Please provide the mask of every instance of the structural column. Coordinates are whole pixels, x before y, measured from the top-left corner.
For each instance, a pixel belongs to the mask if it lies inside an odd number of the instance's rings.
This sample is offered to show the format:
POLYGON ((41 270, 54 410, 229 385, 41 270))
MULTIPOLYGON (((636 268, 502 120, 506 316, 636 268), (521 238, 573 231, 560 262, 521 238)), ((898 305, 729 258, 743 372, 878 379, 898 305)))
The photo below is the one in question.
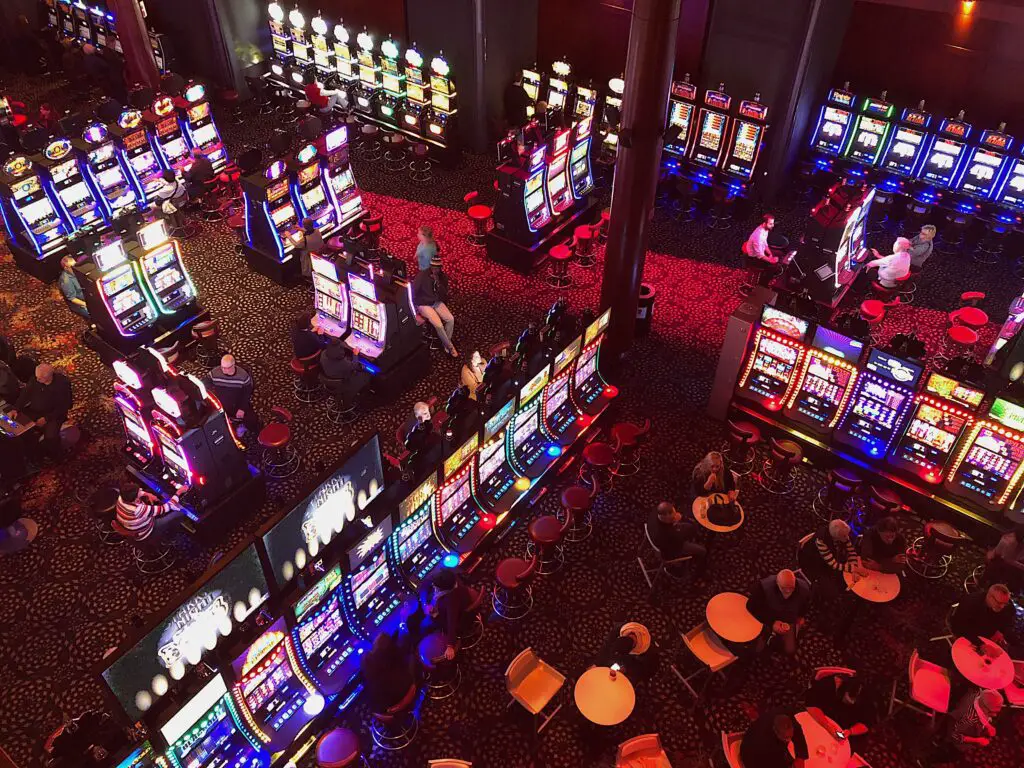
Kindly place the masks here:
POLYGON ((675 55, 675 48, 681 0, 634 0, 625 74, 625 90, 614 182, 601 296, 602 308, 611 306, 612 316, 604 350, 615 361, 628 349, 633 339, 640 286, 645 262, 648 225, 655 198, 675 55))
POLYGON ((109 6, 115 15, 117 32, 125 59, 126 77, 129 83, 140 83, 154 89, 159 87, 159 74, 153 54, 144 18, 138 0, 108 0, 109 6))

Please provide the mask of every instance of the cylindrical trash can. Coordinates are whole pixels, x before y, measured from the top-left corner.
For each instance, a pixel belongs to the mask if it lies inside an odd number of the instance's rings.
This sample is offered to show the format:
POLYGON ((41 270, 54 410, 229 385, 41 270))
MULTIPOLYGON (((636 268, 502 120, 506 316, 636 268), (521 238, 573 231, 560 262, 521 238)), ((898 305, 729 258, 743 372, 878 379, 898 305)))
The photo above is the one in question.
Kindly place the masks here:
POLYGON ((635 332, 637 336, 645 336, 649 334, 653 317, 653 307, 656 296, 656 290, 653 285, 646 283, 642 283, 640 289, 637 310, 635 332))

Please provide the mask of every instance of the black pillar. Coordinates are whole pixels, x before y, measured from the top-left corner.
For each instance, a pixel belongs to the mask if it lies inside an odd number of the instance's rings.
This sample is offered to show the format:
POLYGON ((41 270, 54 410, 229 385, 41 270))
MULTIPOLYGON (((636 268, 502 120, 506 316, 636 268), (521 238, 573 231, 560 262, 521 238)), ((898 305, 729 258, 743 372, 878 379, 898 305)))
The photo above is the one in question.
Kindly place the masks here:
POLYGON ((109 6, 115 15, 117 34, 122 46, 125 62, 125 74, 129 82, 141 84, 156 89, 159 83, 159 75, 142 10, 137 0, 112 0, 109 6))
POLYGON ((633 338, 639 292, 644 266, 647 242, 647 228, 655 197, 675 54, 675 47, 681 0, 634 0, 625 74, 625 94, 622 111, 619 147, 616 160, 608 238, 602 286, 601 305, 613 309, 605 348, 612 360, 617 360, 628 348, 633 338))

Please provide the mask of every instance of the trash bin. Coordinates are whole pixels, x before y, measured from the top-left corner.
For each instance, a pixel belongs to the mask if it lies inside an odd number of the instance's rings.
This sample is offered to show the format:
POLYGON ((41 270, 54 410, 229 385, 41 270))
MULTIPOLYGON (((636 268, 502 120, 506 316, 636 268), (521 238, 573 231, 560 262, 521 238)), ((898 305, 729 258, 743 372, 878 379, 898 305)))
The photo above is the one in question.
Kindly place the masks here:
POLYGON ((656 290, 653 285, 646 283, 642 283, 640 288, 637 311, 635 332, 637 336, 645 336, 649 334, 651 327, 653 316, 653 307, 656 296, 656 290))

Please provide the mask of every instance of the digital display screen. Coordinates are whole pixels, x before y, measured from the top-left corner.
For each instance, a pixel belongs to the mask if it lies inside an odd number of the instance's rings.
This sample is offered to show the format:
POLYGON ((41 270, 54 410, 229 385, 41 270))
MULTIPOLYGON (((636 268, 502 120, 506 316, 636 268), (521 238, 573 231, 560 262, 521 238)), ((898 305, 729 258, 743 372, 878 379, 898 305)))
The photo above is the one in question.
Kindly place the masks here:
POLYGON ((353 590, 353 597, 356 609, 362 608, 380 588, 386 584, 390 576, 384 551, 381 549, 372 567, 355 575, 352 582, 353 590))
POLYGON ((865 369, 901 386, 909 388, 913 388, 919 380, 923 371, 920 365, 894 357, 877 349, 872 349, 869 353, 865 369))
POLYGON ((849 111, 826 105, 823 110, 819 126, 812 143, 812 148, 830 154, 838 155, 843 147, 843 142, 852 116, 849 111))
POLYGON ((948 186, 951 182, 964 147, 961 143, 946 139, 936 139, 922 170, 921 177, 943 186, 948 186))
POLYGON ((767 305, 762 309, 761 325, 783 335, 798 341, 802 341, 810 327, 808 321, 767 305))
POLYGON ((758 150, 761 131, 761 127, 752 123, 740 122, 737 128, 731 154, 731 162, 739 161, 744 166, 754 163, 758 150))
POLYGON ((168 744, 173 744, 182 736, 225 696, 228 690, 223 675, 218 673, 194 696, 179 709, 160 729, 160 733, 168 744))
POLYGON ((541 391, 548 382, 550 372, 549 368, 545 367, 523 386, 520 392, 519 402, 521 406, 527 403, 541 391))
POLYGON ((585 331, 583 342, 584 346, 588 345, 602 333, 607 328, 610 321, 611 308, 608 308, 591 323, 585 331))
POLYGON ((800 386, 800 390, 796 400, 796 410, 820 424, 826 424, 836 415, 850 382, 852 371, 845 367, 838 365, 817 351, 812 351, 809 356, 805 375, 800 386))
POLYGON ((988 499, 997 499, 1013 477, 1024 458, 1024 444, 1007 435, 1003 435, 988 426, 983 426, 978 433, 957 470, 957 481, 964 487, 988 499))
POLYGON ((398 549, 399 553, 399 560, 404 563, 414 555, 421 545, 430 540, 433 529, 431 517, 428 513, 421 517, 417 523, 407 525, 398 531, 399 539, 398 549))
POLYGON ((504 440, 497 439, 485 444, 479 455, 478 478, 481 485, 485 484, 488 480, 504 463, 505 459, 504 440))
POLYGON ((598 346, 587 347, 580 357, 573 375, 575 388, 580 389, 590 377, 596 373, 597 356, 598 346))
POLYGON ((435 477, 432 476, 426 480, 415 490, 404 499, 399 505, 399 521, 403 522, 415 513, 423 504, 431 499, 436 489, 435 477))
POLYGON ((970 408, 977 408, 983 400, 985 395, 984 391, 971 388, 953 379, 934 372, 928 377, 925 387, 925 391, 970 408))
POLYGON ((51 167, 51 178, 55 184, 59 184, 70 178, 79 174, 76 160, 69 160, 51 167))
POLYGON ((460 476, 441 489, 441 523, 447 522, 458 509, 469 500, 471 493, 471 478, 469 473, 460 476))
POLYGON ((275 226, 279 228, 292 220, 294 220, 296 216, 294 208, 290 202, 276 209, 271 212, 271 217, 275 226))
POLYGON ((996 196, 996 201, 1000 204, 1019 209, 1024 208, 1024 160, 1014 160, 1010 171, 1005 178, 996 196))
POLYGON ((180 129, 178 122, 177 117, 169 117, 158 122, 155 128, 157 135, 161 137, 165 137, 169 134, 180 129))
POLYGON ((335 565, 309 590, 298 599, 294 606, 294 614, 297 621, 302 621, 314 609, 323 602, 324 598, 332 592, 342 581, 341 565, 335 565))
POLYGON ((860 116, 856 125, 854 138, 850 145, 847 153, 852 159, 871 164, 875 163, 881 151, 883 141, 888 132, 889 126, 888 122, 865 116, 860 116))
POLYGON ((772 400, 779 398, 784 394, 794 374, 800 353, 798 349, 771 336, 759 331, 749 376, 745 386, 752 392, 772 400))
POLYGON ((991 405, 989 412, 989 416, 1005 426, 1018 431, 1024 431, 1024 407, 1015 403, 1009 401, 1002 398, 996 398, 991 405))
POLYGON ((539 402, 516 415, 515 427, 515 431, 513 435, 513 447, 518 450, 528 438, 539 430, 539 402))
POLYGON ((285 179, 270 185, 266 189, 266 197, 268 202, 273 202, 287 195, 289 190, 289 183, 287 179, 285 179))
POLYGON ((479 446, 479 434, 474 434, 451 455, 445 459, 443 467, 443 478, 447 479, 450 477, 471 458, 479 446))
POLYGON ((558 375, 579 355, 582 345, 582 337, 577 337, 564 349, 556 356, 554 363, 554 375, 558 375))
POLYGON ((848 337, 838 332, 823 326, 818 326, 815 331, 813 339, 812 346, 835 356, 854 363, 858 361, 863 351, 864 343, 860 340, 848 337))
POLYGON ((385 542, 392 533, 392 516, 388 514, 375 525, 377 526, 347 552, 349 571, 355 574, 353 583, 357 583, 361 574, 365 577, 366 571, 356 572, 370 554, 376 553, 375 558, 383 557, 384 549, 379 546, 385 542))
POLYGON ((353 273, 349 273, 348 278, 349 288, 356 294, 367 298, 372 301, 376 301, 376 292, 372 282, 353 273))
POLYGON ((896 455, 903 460, 933 472, 927 479, 938 481, 934 471, 944 467, 959 436, 968 423, 968 419, 961 414, 936 407, 928 403, 922 402, 911 420, 897 448, 896 455))
POLYGON ((209 116, 210 112, 210 102, 205 101, 188 108, 188 118, 191 124, 209 116))
POLYGON ((96 149, 88 153, 89 160, 94 165, 110 160, 114 154, 114 146, 112 142, 107 142, 96 149))
POLYGON ((968 162, 960 183, 959 189, 966 193, 987 199, 992 195, 1005 159, 1004 155, 981 148, 975 148, 968 162))
POLYGON ((48 197, 43 197, 24 206, 21 210, 22 215, 25 220, 30 226, 54 215, 55 211, 48 197))
POLYGON ((923 132, 905 127, 898 127, 892 139, 889 144, 881 164, 882 168, 896 173, 903 176, 910 176, 913 172, 920 154, 925 136, 923 132))
POLYGON ((320 175, 320 167, 318 163, 314 163, 301 169, 298 174, 298 180, 299 184, 304 186, 319 179, 320 175))
POLYGON ((486 421, 484 429, 484 441, 488 440, 493 436, 503 429, 514 414, 515 403, 515 399, 511 399, 497 411, 486 421))
POLYGON ((219 142, 219 137, 214 123, 207 123, 194 130, 192 135, 195 143, 198 147, 205 147, 211 144, 219 142))

